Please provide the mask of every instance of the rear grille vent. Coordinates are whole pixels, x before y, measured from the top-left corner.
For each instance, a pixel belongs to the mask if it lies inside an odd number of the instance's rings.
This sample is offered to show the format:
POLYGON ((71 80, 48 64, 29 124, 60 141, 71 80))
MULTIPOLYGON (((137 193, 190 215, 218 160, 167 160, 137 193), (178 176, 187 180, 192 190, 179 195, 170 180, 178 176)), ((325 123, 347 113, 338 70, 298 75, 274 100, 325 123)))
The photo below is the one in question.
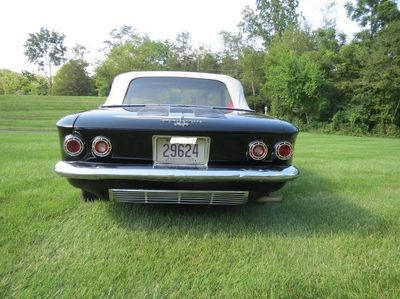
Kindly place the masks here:
POLYGON ((117 202, 138 203, 169 204, 197 204, 220 205, 238 205, 246 203, 248 198, 248 191, 194 191, 156 190, 142 190, 120 189, 109 189, 110 199, 117 202))

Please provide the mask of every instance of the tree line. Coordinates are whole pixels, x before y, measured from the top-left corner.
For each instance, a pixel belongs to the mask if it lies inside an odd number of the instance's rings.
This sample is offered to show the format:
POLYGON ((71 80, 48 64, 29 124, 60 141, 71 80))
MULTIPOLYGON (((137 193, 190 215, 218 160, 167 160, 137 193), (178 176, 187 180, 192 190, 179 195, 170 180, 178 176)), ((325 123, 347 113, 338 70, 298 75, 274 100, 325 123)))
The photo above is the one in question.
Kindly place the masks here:
POLYGON ((86 72, 89 65, 85 59, 86 49, 79 45, 73 48, 74 57, 66 62, 66 49, 63 44, 65 36, 43 28, 37 33, 30 34, 24 48, 29 61, 36 64, 45 76, 26 73, 18 74, 5 70, 0 70, 0 93, 44 94, 49 93, 56 95, 107 95, 114 77, 120 73, 130 71, 161 70, 187 71, 221 73, 233 76, 242 82, 250 107, 262 112, 265 106, 269 107, 270 114, 287 119, 304 129, 314 129, 360 135, 368 134, 394 136, 400 136, 400 13, 396 2, 391 0, 358 0, 346 4, 348 17, 359 24, 361 30, 350 40, 337 29, 333 4, 328 4, 323 13, 323 26, 312 31, 298 11, 298 0, 256 0, 255 8, 247 7, 242 11, 242 19, 236 32, 221 31, 220 35, 223 42, 223 49, 216 53, 205 47, 193 47, 188 31, 178 34, 174 41, 159 41, 137 32, 131 25, 112 30, 105 44, 104 59, 96 65, 92 77, 86 72), (53 80, 52 68, 61 65, 53 80))

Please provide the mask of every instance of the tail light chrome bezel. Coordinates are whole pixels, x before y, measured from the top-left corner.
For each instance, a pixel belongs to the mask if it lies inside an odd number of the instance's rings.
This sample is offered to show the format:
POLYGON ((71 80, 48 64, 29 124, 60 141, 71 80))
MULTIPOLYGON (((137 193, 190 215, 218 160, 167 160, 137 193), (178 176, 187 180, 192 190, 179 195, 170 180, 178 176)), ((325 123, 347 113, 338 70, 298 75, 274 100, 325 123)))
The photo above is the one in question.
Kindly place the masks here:
POLYGON ((80 137, 79 136, 70 134, 70 135, 65 136, 63 144, 63 148, 65 153, 70 156, 74 157, 78 156, 83 152, 84 148, 84 144, 80 137), (69 149, 68 148, 68 143, 72 141, 74 142, 78 142, 79 146, 79 150, 77 151, 72 151, 69 149))
POLYGON ((263 141, 257 140, 255 141, 254 141, 249 144, 249 148, 248 151, 249 155, 253 160, 260 161, 264 159, 265 159, 268 154, 268 147, 263 141), (262 146, 264 150, 264 153, 260 156, 255 155, 254 150, 257 146, 262 146))
POLYGON ((92 142, 92 152, 95 156, 100 157, 105 157, 109 155, 111 153, 112 149, 112 145, 110 139, 106 137, 102 136, 98 136, 94 138, 92 142), (96 149, 96 145, 100 142, 104 142, 107 146, 107 150, 104 152, 100 152, 96 149))
POLYGON ((283 160, 288 160, 292 157, 293 153, 293 147, 291 143, 287 141, 283 141, 276 143, 275 148, 275 154, 278 159, 283 160), (290 148, 290 154, 285 156, 280 153, 280 148, 281 150, 282 146, 289 146, 290 148))

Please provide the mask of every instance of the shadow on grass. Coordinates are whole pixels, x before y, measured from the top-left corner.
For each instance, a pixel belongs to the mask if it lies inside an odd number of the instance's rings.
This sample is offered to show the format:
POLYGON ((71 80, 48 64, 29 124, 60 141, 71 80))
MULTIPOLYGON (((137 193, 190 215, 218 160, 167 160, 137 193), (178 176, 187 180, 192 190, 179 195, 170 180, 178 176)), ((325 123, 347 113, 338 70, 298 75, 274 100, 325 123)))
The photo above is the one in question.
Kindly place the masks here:
POLYGON ((268 234, 285 235, 338 234, 342 232, 360 234, 385 234, 388 225, 382 218, 355 204, 349 199, 338 197, 333 190, 341 188, 340 184, 335 186, 329 181, 307 170, 303 170, 300 178, 286 185, 280 193, 284 198, 284 202, 277 204, 250 204, 242 206, 209 206, 151 205, 121 204, 109 204, 109 212, 118 224, 126 228, 136 230, 154 230, 180 234, 185 233, 195 234, 226 233, 234 235, 268 234))

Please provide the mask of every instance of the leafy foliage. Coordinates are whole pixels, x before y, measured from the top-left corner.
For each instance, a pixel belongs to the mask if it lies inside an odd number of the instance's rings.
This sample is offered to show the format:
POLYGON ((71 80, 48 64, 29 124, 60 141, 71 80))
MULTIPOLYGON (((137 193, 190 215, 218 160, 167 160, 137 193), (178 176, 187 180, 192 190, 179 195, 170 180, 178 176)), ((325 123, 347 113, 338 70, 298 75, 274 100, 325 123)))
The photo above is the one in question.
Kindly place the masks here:
POLYGON ((371 38, 376 35, 379 30, 384 26, 389 23, 400 19, 400 13, 395 2, 391 0, 357 0, 355 4, 351 2, 346 2, 346 7, 348 15, 351 19, 358 22, 360 26, 367 29, 359 34, 360 37, 364 36, 368 36, 371 38))
POLYGON ((314 51, 312 47, 311 37, 306 32, 302 32, 297 29, 293 29, 293 31, 288 31, 274 43, 266 57, 265 63, 266 81, 264 88, 266 93, 270 96, 272 103, 272 113, 278 116, 286 117, 293 121, 297 117, 308 124, 313 120, 319 120, 322 113, 327 106, 327 101, 323 94, 323 89, 325 85, 325 79, 324 74, 320 66, 314 59, 314 51), (286 48, 288 44, 287 40, 291 40, 292 46, 288 49, 286 48), (292 37, 298 37, 297 41, 292 37))
POLYGON ((65 36, 60 34, 55 31, 50 31, 46 28, 41 28, 38 33, 30 33, 28 38, 24 46, 25 48, 25 54, 27 57, 29 62, 33 63, 37 65, 39 70, 44 71, 49 77, 49 83, 50 89, 52 86, 52 66, 58 66, 65 61, 66 48, 63 44, 65 36))
POLYGON ((99 95, 107 95, 111 87, 112 81, 116 75, 124 72, 133 71, 156 70, 166 70, 169 57, 169 45, 158 41, 154 41, 145 36, 136 35, 134 30, 124 25, 118 33, 114 30, 111 33, 112 41, 107 41, 107 43, 110 47, 105 59, 96 69, 96 84, 99 95))
MULTIPOLYGON (((380 134, 385 134, 393 131, 394 126, 400 127, 399 114, 400 92, 400 38, 398 34, 400 31, 400 21, 389 24, 380 31, 370 47, 368 52, 363 52, 360 61, 361 66, 358 77, 353 80, 353 96, 347 107, 351 107, 351 111, 359 111, 360 117, 356 120, 363 125, 363 130, 369 132, 374 132, 380 134)), ((348 117, 347 121, 354 125, 353 121, 354 117, 348 117)))
MULTIPOLYGON (((336 29, 336 20, 334 14, 335 5, 328 2, 325 8, 322 27, 312 30, 299 23, 298 0, 256 0, 255 8, 246 7, 242 13, 242 19, 236 32, 220 31, 223 46, 221 52, 214 52, 203 46, 193 47, 189 31, 180 33, 174 41, 157 41, 137 32, 134 27, 125 25, 111 31, 104 49, 105 59, 98 64, 92 80, 85 69, 87 65, 83 60, 86 49, 78 44, 73 48, 74 59, 61 68, 55 79, 55 92, 59 94, 92 94, 94 79, 98 95, 107 95, 114 77, 122 72, 152 70, 195 71, 227 74, 241 80, 249 105, 261 113, 266 105, 272 114, 292 121, 302 128, 310 128, 332 132, 341 132, 359 135, 368 134, 400 136, 400 63, 399 59, 400 39, 400 12, 394 0, 356 0, 346 4, 348 16, 363 28, 351 41, 336 29)), ((31 34, 25 46, 28 58, 42 70, 50 73, 51 85, 51 67, 65 61, 64 36, 42 28, 39 33, 31 34)), ((0 71, 0 93, 41 94, 45 85, 42 77, 27 73, 19 74, 7 71, 0 71)))
POLYGON ((35 95, 43 95, 47 94, 48 90, 48 83, 46 78, 24 71, 23 70, 22 74, 10 71, 5 69, 0 69, 0 94, 12 94, 35 95))
POLYGON ((56 95, 77 95, 75 96, 94 95, 95 93, 95 86, 94 81, 88 74, 86 70, 88 63, 83 60, 79 59, 78 60, 72 59, 67 63, 62 66, 57 73, 54 79, 53 94, 56 95))
POLYGON ((192 48, 190 40, 190 34, 187 32, 183 32, 177 35, 175 43, 168 44, 169 48, 169 55, 167 65, 168 65, 168 69, 173 70, 192 71, 196 71, 196 59, 195 54, 192 48))
POLYGON ((244 31, 255 37, 260 37, 264 41, 264 45, 268 46, 275 36, 282 36, 282 35, 287 27, 298 24, 298 20, 299 16, 297 12, 298 0, 256 0, 256 9, 254 10, 247 6, 242 13, 243 16, 243 20, 240 25, 244 31))

